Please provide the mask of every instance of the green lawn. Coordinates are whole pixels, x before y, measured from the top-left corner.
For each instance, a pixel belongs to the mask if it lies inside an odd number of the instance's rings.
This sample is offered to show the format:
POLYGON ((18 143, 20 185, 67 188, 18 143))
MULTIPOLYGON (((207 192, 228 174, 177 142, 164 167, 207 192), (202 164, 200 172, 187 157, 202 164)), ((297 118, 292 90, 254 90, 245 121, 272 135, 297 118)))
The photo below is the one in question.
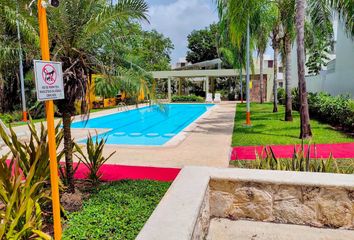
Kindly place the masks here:
POLYGON ((120 181, 101 186, 97 191, 91 194, 89 200, 85 201, 82 211, 69 214, 66 228, 63 234, 63 240, 88 239, 116 239, 123 240, 135 239, 137 235, 159 202, 169 187, 170 183, 151 181, 120 181))
MULTIPOLYGON (((232 145, 235 146, 260 145, 279 144, 298 144, 302 142, 299 138, 300 129, 300 124, 299 113, 295 111, 293 112, 294 122, 288 122, 284 121, 284 106, 279 105, 279 113, 272 113, 273 106, 272 103, 265 103, 263 104, 251 103, 251 117, 252 127, 244 127, 245 120, 246 104, 238 104, 236 113, 234 130, 232 140, 232 145)), ((354 142, 354 138, 333 129, 330 125, 322 123, 316 120, 311 120, 311 124, 313 136, 311 143, 331 143, 354 142)))

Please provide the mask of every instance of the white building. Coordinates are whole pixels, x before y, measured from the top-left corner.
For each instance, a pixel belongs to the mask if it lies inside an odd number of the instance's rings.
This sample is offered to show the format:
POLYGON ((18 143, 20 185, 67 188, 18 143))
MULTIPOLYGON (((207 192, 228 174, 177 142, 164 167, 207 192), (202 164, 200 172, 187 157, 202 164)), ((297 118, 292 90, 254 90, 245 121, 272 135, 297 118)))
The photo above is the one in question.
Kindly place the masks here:
MULTIPOLYGON (((331 95, 348 94, 354 99, 354 40, 346 33, 344 24, 340 19, 338 22, 338 16, 334 16, 334 30, 335 50, 333 59, 328 63, 327 68, 322 71, 320 75, 314 76, 306 76, 307 90, 310 92, 320 92, 322 91, 330 93, 331 95)), ((292 54, 292 74, 293 78, 292 83, 292 87, 297 87, 298 83, 296 51, 296 47, 294 47, 292 54)))

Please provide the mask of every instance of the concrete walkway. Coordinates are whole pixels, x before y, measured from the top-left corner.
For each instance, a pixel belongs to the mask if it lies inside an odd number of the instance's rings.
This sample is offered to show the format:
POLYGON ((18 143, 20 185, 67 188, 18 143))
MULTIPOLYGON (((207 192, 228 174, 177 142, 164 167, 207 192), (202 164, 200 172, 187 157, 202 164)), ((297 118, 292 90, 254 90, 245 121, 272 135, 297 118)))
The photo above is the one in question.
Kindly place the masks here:
POLYGON ((354 231, 347 230, 315 228, 313 227, 296 225, 284 224, 270 223, 251 221, 242 221, 244 220, 235 221, 216 218, 211 220, 207 240, 283 240, 339 240, 354 239, 354 231))

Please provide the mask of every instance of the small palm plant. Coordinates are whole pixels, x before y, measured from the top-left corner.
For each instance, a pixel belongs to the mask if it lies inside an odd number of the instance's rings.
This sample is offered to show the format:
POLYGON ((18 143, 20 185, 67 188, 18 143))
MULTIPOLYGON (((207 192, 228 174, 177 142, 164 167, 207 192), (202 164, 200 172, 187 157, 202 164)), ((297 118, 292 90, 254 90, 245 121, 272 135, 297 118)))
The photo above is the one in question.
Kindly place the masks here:
MULTIPOLYGON (((260 169, 273 170, 295 171, 318 172, 345 173, 353 173, 354 171, 353 164, 348 160, 344 167, 339 167, 338 162, 333 158, 332 154, 326 159, 311 159, 310 155, 311 151, 311 145, 309 144, 306 151, 303 142, 298 150, 295 145, 293 154, 292 159, 285 159, 277 158, 274 153, 272 147, 264 147, 260 153, 256 153, 256 160, 250 163, 252 168, 260 169)), ((244 164, 240 162, 239 166, 244 166, 244 164)), ((312 148, 316 151, 316 145, 312 148)))
POLYGON ((95 186, 100 182, 102 175, 100 171, 100 169, 108 160, 110 158, 116 153, 116 151, 112 152, 107 158, 103 156, 103 151, 107 138, 102 138, 99 141, 97 136, 96 136, 94 141, 91 135, 90 133, 86 143, 86 148, 87 154, 84 154, 82 150, 79 148, 77 148, 77 152, 81 155, 76 155, 79 160, 87 167, 89 171, 87 175, 87 179, 95 186))

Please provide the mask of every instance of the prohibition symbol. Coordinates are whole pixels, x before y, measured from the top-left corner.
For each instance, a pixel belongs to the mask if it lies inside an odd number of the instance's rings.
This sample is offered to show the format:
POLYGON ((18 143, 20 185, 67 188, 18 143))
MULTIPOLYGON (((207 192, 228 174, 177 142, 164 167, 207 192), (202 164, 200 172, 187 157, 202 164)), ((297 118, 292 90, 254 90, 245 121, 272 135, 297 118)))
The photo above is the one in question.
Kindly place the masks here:
POLYGON ((42 71, 42 77, 46 84, 51 85, 52 85, 56 82, 57 78, 57 74, 56 70, 53 65, 49 64, 47 64, 43 66, 42 71))

